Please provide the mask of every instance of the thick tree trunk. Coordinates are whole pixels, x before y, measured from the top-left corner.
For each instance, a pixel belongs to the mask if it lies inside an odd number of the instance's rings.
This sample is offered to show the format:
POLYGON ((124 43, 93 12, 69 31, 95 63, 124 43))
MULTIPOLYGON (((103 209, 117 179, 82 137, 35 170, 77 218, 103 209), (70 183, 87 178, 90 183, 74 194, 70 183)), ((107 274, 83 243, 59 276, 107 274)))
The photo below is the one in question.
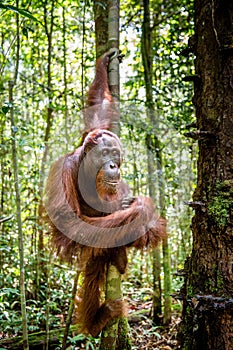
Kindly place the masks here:
POLYGON ((233 75, 233 22, 233 5, 232 1, 210 0, 205 1, 195 0, 195 9, 196 61, 195 90, 194 103, 196 108, 197 124, 197 131, 196 136, 199 140, 198 181, 192 205, 195 209, 192 227, 193 233, 193 252, 187 267, 188 275, 185 286, 185 298, 183 316, 183 337, 182 348, 200 350, 229 350, 233 348, 233 229, 232 215, 233 211, 233 75))

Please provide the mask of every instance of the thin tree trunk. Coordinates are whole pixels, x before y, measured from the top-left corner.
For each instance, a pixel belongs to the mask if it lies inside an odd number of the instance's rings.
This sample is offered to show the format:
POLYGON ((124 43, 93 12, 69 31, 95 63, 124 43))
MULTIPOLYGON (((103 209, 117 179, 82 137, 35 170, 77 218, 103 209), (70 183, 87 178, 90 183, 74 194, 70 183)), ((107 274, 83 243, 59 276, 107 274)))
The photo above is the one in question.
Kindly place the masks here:
POLYGON ((233 6, 232 1, 209 0, 205 1, 195 0, 195 55, 196 53, 194 84, 195 91, 194 102, 196 108, 197 130, 196 135, 199 139, 198 177, 197 186, 194 196, 194 202, 189 204, 196 210, 192 225, 193 237, 193 249, 191 258, 186 264, 188 275, 185 282, 184 291, 185 296, 183 313, 182 348, 193 350, 227 350, 233 349, 233 255, 232 214, 233 182, 232 178, 233 170, 233 87, 232 79, 233 65, 232 47, 233 49, 232 30, 233 6))
MULTIPOLYGON (((116 53, 119 48, 119 0, 113 0, 103 3, 94 1, 95 23, 96 45, 96 58, 100 57, 105 52, 109 49, 116 49, 116 53)), ((131 349, 131 346, 128 335, 128 319, 120 318, 108 323, 104 330, 102 331, 100 348, 101 350, 110 349, 131 349)), ((108 265, 108 272, 106 280, 106 288, 105 299, 122 299, 121 284, 121 275, 114 265, 108 265)), ((119 62, 116 54, 109 64, 109 87, 115 102, 119 102, 119 62)), ((117 124, 113 131, 119 133, 119 128, 117 124)))
MULTIPOLYGON (((0 209, 1 218, 0 223, 1 232, 0 241, 4 243, 5 237, 5 225, 3 224, 4 220, 3 216, 5 211, 5 200, 6 180, 6 173, 7 171, 5 165, 5 155, 6 151, 7 150, 3 151, 4 148, 2 146, 1 155, 0 167, 1 177, 1 188, 0 209)), ((0 130, 0 143, 5 146, 5 142, 4 138, 6 123, 6 118, 5 114, 2 113, 0 117, 0 123, 1 127, 0 130)), ((2 275, 3 270, 4 266, 5 254, 1 253, 3 254, 0 254, 0 274, 2 275)), ((0 289, 3 288, 4 283, 3 279, 1 279, 0 284, 0 289)))
MULTIPOLYGON (((109 0, 108 3, 108 48, 110 49, 114 49, 119 50, 119 9, 120 5, 119 0, 109 0)), ((120 96, 120 84, 119 65, 119 61, 117 55, 111 60, 109 68, 109 88, 113 97, 115 101, 115 102, 119 102, 120 96)))
POLYGON ((67 341, 70 330, 70 326, 72 321, 72 319, 75 303, 75 299, 77 291, 78 280, 79 278, 80 272, 78 269, 74 278, 72 293, 70 301, 69 309, 67 318, 66 323, 64 334, 62 342, 62 346, 61 350, 65 350, 67 347, 67 341))
POLYGON ((62 28, 63 48, 63 77, 64 89, 63 93, 64 103, 64 109, 65 129, 66 149, 68 152, 68 138, 69 140, 68 133, 68 125, 69 119, 68 121, 69 115, 68 107, 67 92, 68 88, 67 83, 67 61, 66 42, 66 18, 65 13, 66 15, 66 9, 63 5, 62 12, 62 28))
POLYGON ((95 27, 96 48, 96 57, 97 59, 101 56, 106 52, 108 51, 108 19, 107 21, 108 15, 108 3, 107 1, 101 2, 103 1, 94 0, 94 7, 95 27))
POLYGON ((81 87, 82 107, 83 109, 85 106, 85 100, 84 96, 85 96, 84 90, 85 84, 85 68, 84 70, 85 62, 85 47, 86 29, 85 23, 86 19, 86 12, 87 0, 85 0, 83 6, 83 12, 82 31, 82 50, 81 54, 82 60, 81 65, 82 69, 81 78, 81 87))
POLYGON ((37 289, 40 289, 41 280, 47 280, 47 269, 44 263, 44 245, 43 224, 42 220, 43 212, 43 195, 44 185, 45 171, 49 148, 48 143, 50 136, 53 118, 52 97, 53 97, 52 86, 52 38, 54 23, 54 16, 55 0, 52 0, 51 5, 51 12, 48 11, 48 4, 47 0, 44 3, 44 14, 45 30, 47 38, 47 48, 48 52, 47 65, 47 87, 48 101, 46 121, 46 126, 44 140, 44 152, 42 158, 40 170, 40 176, 39 189, 40 199, 38 207, 39 219, 39 226, 38 249, 37 282, 37 289), (48 13, 50 13, 50 23, 48 23, 48 13))
MULTIPOLYGON (((121 284, 121 277, 118 270, 117 269, 114 265, 109 264, 107 274, 106 280, 106 284, 105 297, 110 300, 122 299, 121 284)), ((101 336, 100 350, 115 350, 116 348, 118 332, 118 323, 119 319, 112 319, 103 330, 101 336)))
POLYGON ((48 51, 47 66, 47 87, 48 101, 46 122, 46 126, 44 140, 44 151, 41 164, 40 173, 39 191, 40 197, 38 209, 39 218, 38 243, 38 263, 37 267, 38 271, 38 283, 37 287, 40 288, 41 284, 44 284, 47 280, 47 292, 46 319, 46 350, 49 346, 49 319, 48 315, 50 306, 49 305, 50 290, 49 289, 49 277, 48 272, 50 261, 50 259, 45 259, 43 224, 42 220, 43 214, 43 200, 44 182, 46 165, 49 149, 48 141, 49 141, 53 118, 52 97, 53 97, 52 82, 52 39, 54 23, 54 18, 55 0, 51 0, 51 8, 50 13, 48 7, 48 2, 49 1, 45 0, 44 4, 44 16, 45 30, 47 38, 47 47, 48 51), (48 12, 51 15, 49 22, 48 12), (47 261, 47 264, 44 262, 47 261))
MULTIPOLYGON (((164 301, 163 324, 168 325, 171 321, 171 313, 172 315, 171 306, 171 268, 170 251, 169 246, 168 237, 165 237, 162 242, 163 260, 164 282, 164 301)), ((162 172, 163 161, 161 149, 158 144, 155 148, 156 149, 157 169, 158 173, 159 193, 159 203, 162 217, 166 217, 165 200, 165 189, 162 172)))
MULTIPOLYGON (((161 272, 161 258, 160 247, 157 247, 153 252, 153 322, 157 325, 161 324, 162 304, 162 297, 161 280, 160 276, 161 272)), ((154 160, 154 156, 156 153, 156 148, 160 147, 158 139, 153 135, 148 134, 146 139, 147 151, 147 161, 149 185, 149 196, 155 200, 156 199, 155 188, 155 177, 154 175, 155 171, 154 160), (156 147, 155 145, 155 137, 156 139, 156 147)), ((161 152, 157 152, 160 156, 157 160, 157 167, 161 167, 161 152)), ((158 179, 157 181, 158 189, 159 193, 161 190, 158 179)), ((149 115, 153 112, 149 109, 148 113, 149 115)))
MULTIPOLYGON (((48 141, 49 141, 52 124, 53 115, 52 100, 53 95, 52 86, 52 39, 54 23, 54 16, 55 0, 52 0, 51 4, 50 19, 50 23, 48 23, 48 14, 49 12, 47 7, 48 5, 47 0, 46 0, 44 4, 44 14, 45 30, 47 38, 47 48, 48 52, 47 65, 47 85, 48 101, 47 114, 46 123, 46 127, 44 141, 44 145, 45 147, 42 159, 41 166, 41 176, 39 189, 40 193, 40 197, 42 198, 44 185, 44 179, 45 169, 48 153, 48 141)), ((43 242, 42 245, 43 247, 43 242)))
MULTIPOLYGON (((15 124, 14 115, 13 102, 14 104, 13 95, 13 89, 15 82, 10 80, 9 85, 9 105, 11 106, 10 110, 11 124, 12 150, 13 167, 16 198, 17 218, 18 229, 19 245, 20 270, 20 286, 21 308, 22 319, 23 341, 23 350, 29 350, 28 338, 27 323, 26 303, 25 286, 25 281, 24 258, 24 240, 22 227, 21 208, 21 203, 19 183, 18 172, 18 161, 16 141, 16 132, 17 128, 15 124)), ((17 77, 17 74, 14 75, 17 77)))
MULTIPOLYGON (((19 20, 19 15, 20 14, 16 13, 16 60, 14 76, 14 80, 9 82, 9 99, 10 113, 11 127, 12 149, 12 153, 13 167, 16 201, 18 233, 19 256, 20 264, 20 290, 21 308, 22 320, 23 342, 23 350, 29 350, 28 336, 27 321, 26 302, 25 281, 24 256, 24 239, 22 227, 21 202, 19 181, 18 174, 18 160, 16 140, 16 136, 17 128, 15 124, 14 113, 14 107, 13 109, 14 102, 13 93, 13 89, 17 81, 19 64, 20 48, 20 43, 19 20)), ((16 3, 16 7, 19 8, 19 1, 17 0, 16 3)))
MULTIPOLYGON (((154 155, 156 155, 156 161, 158 174, 158 183, 159 193, 160 209, 163 210, 163 215, 165 214, 164 209, 164 202, 165 204, 163 182, 161 178, 162 156, 160 149, 161 147, 158 137, 154 134, 153 129, 156 123, 155 116, 155 104, 153 98, 153 86, 152 75, 153 71, 152 64, 153 60, 152 55, 152 29, 150 25, 150 0, 143 0, 143 8, 144 12, 142 26, 142 39, 141 46, 142 58, 144 69, 144 74, 146 94, 146 99, 147 113, 151 123, 152 127, 151 133, 147 135, 147 141, 146 139, 148 154, 148 167, 149 179, 153 179, 154 167, 154 155)), ((171 316, 171 299, 170 295, 171 291, 170 272, 170 260, 168 244, 168 239, 163 239, 163 257, 164 279, 164 293, 165 297, 164 304, 164 323, 166 324, 170 322, 171 316)), ((157 288, 154 292, 153 307, 153 319, 156 324, 160 323, 159 315, 161 314, 161 297, 160 264, 160 256, 158 248, 156 252, 155 252, 153 257, 154 261, 153 267, 154 287, 157 288)), ((154 181, 149 181, 149 186, 150 196, 155 199, 155 194, 154 181)))

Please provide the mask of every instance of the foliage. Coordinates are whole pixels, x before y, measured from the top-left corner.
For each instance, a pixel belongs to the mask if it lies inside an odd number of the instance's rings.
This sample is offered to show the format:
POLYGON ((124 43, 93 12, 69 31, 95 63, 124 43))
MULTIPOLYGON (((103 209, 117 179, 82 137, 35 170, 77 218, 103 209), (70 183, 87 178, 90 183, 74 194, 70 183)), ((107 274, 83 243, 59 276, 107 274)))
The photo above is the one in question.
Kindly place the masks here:
POLYGON ((28 11, 24 9, 21 9, 15 6, 9 5, 11 4, 6 4, 0 3, 0 9, 9 10, 19 14, 27 18, 38 22, 38 23, 42 23, 35 18, 37 17, 35 17, 28 11))
POLYGON ((222 182, 217 182, 215 188, 214 193, 215 191, 214 195, 209 204, 208 207, 209 212, 215 222, 220 226, 225 226, 229 220, 230 218, 230 210, 232 206, 232 200, 233 192, 232 183, 229 181, 226 181, 222 182))
MULTIPOLYGON (((72 150, 78 145, 83 125, 81 112, 85 93, 94 73, 94 30, 93 13, 90 2, 66 0, 62 2, 54 1, 54 9, 51 2, 34 0, 29 3, 22 1, 18 9, 14 3, 0 2, 1 14, 0 86, 1 172, 1 219, 13 215, 12 219, 1 224, 0 243, 0 302, 1 314, 0 319, 1 337, 11 336, 21 333, 21 319, 19 299, 19 264, 15 196, 11 155, 11 134, 9 114, 8 81, 13 79, 16 62, 16 31, 15 10, 20 19, 20 55, 18 80, 14 90, 15 136, 19 161, 19 178, 25 246, 25 263, 27 304, 30 332, 55 327, 64 323, 72 288, 73 270, 59 262, 55 256, 50 257, 47 229, 42 227, 38 215, 38 208, 44 183, 50 164, 60 155, 72 150), (48 111, 52 111, 51 131, 48 141, 45 140, 48 111), (54 26, 51 35, 46 33, 45 18, 49 29, 53 18, 54 26), (48 88, 48 67, 50 63, 51 82, 48 88), (43 158, 47 146, 49 151, 45 163, 43 158), (43 243, 43 255, 40 250, 41 236, 43 243), (48 46, 51 39, 52 46, 48 46)), ((121 66, 122 104, 121 138, 125 152, 125 161, 123 167, 123 178, 130 184, 133 193, 148 194, 147 160, 148 152, 146 141, 149 135, 154 141, 158 135, 160 142, 159 147, 148 149, 157 167, 152 179, 157 188, 155 201, 160 211, 159 188, 162 171, 166 203, 172 266, 172 273, 182 266, 185 258, 190 252, 191 247, 190 228, 190 218, 192 214, 183 202, 191 200, 195 178, 196 147, 194 143, 184 138, 183 134, 194 120, 194 114, 191 105, 192 86, 182 80, 184 76, 193 73, 192 57, 183 57, 181 52, 187 46, 188 38, 192 33, 192 3, 186 0, 165 2, 158 0, 151 1, 152 14, 151 18, 153 29, 153 85, 156 108, 154 125, 147 119, 147 111, 144 105, 145 91, 143 84, 143 72, 140 51, 142 6, 140 2, 136 0, 121 3, 121 51, 126 56, 121 66), (159 149, 165 154, 160 168, 157 163, 159 149)), ((148 302, 152 293, 151 256, 130 253, 130 263, 129 284, 125 283, 125 295, 132 293, 138 301, 148 302), (140 291, 142 285, 147 286, 140 291)), ((179 288, 180 280, 173 278, 173 291, 179 288)))

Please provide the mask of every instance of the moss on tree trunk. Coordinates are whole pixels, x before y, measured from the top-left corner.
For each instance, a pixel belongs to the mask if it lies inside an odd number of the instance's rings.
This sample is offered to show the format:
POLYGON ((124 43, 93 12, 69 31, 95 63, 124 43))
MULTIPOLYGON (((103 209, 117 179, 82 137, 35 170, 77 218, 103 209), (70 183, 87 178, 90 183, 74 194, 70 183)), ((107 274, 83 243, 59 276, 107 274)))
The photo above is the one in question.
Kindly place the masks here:
POLYGON ((185 286, 185 296, 183 316, 183 332, 182 349, 211 350, 232 349, 233 339, 233 244, 232 216, 233 210, 233 150, 233 58, 232 54, 233 44, 232 28, 233 8, 233 3, 219 0, 195 0, 195 51, 196 56, 195 67, 196 71, 194 103, 196 108, 197 124, 197 130, 196 134, 199 140, 198 181, 196 190, 194 194, 195 214, 192 225, 193 237, 193 249, 191 258, 187 265, 188 274, 185 286))
MULTIPOLYGON (((127 318, 122 317, 120 318, 111 320, 102 331, 101 338, 100 350, 131 350, 131 343, 129 337, 129 328, 127 318)), ((108 267, 106 289, 106 299, 111 300, 122 299, 121 282, 121 277, 119 272, 115 266, 110 264, 108 267)))

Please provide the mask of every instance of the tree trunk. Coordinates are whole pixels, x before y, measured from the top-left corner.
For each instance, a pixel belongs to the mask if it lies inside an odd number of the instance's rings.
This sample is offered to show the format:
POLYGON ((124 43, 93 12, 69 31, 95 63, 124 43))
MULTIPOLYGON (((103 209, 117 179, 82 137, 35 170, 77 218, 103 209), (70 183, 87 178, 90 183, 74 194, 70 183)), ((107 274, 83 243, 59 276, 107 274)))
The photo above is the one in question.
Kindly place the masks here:
MULTIPOLYGON (((23 339, 22 348, 25 350, 29 350, 28 335, 27 313, 26 306, 25 276, 24 246, 24 237, 22 225, 22 221, 21 200, 19 178, 18 155, 16 137, 17 128, 15 123, 14 108, 14 104, 13 91, 15 86, 17 82, 19 66, 20 48, 20 33, 19 16, 16 12, 16 23, 17 27, 16 34, 16 57, 14 75, 14 80, 9 82, 9 100, 10 112, 11 130, 12 152, 12 157, 14 178, 15 196, 17 214, 18 236, 19 259, 20 267, 20 277, 19 281, 20 293, 21 310, 22 324, 23 339)), ((16 5, 17 9, 19 4, 17 0, 16 5)))
POLYGON ((96 48, 96 58, 98 58, 108 51, 108 4, 106 1, 102 1, 94 0, 93 6, 94 6, 95 27, 96 48))
POLYGON ((233 27, 232 23, 233 13, 233 3, 229 1, 211 0, 204 1, 195 0, 195 10, 196 60, 195 64, 196 74, 194 78, 195 88, 194 104, 196 108, 197 124, 198 131, 196 135, 199 139, 198 181, 192 205, 195 209, 195 214, 192 225, 193 237, 193 249, 191 258, 187 264, 188 276, 184 287, 185 297, 183 315, 183 330, 182 349, 209 350, 228 350, 233 349, 233 242, 232 220, 233 208, 232 202, 233 192, 233 87, 233 55, 233 27))
MULTIPOLYGON (((11 106, 10 111, 11 127, 12 149, 13 168, 14 174, 14 179, 16 199, 17 218, 18 232, 19 257, 20 265, 20 278, 19 283, 20 291, 21 311, 22 323, 23 339, 22 348, 25 350, 29 349, 28 339, 27 318, 26 303, 25 280, 25 270, 24 265, 25 267, 24 254, 24 238, 22 226, 22 222, 21 201, 19 181, 18 158, 16 142, 16 132, 17 128, 15 122, 14 115, 13 102, 14 104, 13 95, 13 88, 16 81, 9 81, 9 105, 11 106)), ((17 77, 17 73, 15 76, 17 77)))
POLYGON ((70 301, 69 309, 66 321, 66 327, 65 325, 64 335, 62 341, 62 345, 61 350, 65 350, 67 347, 67 341, 70 330, 72 319, 75 303, 75 298, 77 291, 78 281, 80 273, 80 272, 78 269, 74 278, 72 292, 71 296, 70 301))
POLYGON ((44 263, 46 259, 45 254, 44 240, 43 223, 43 219, 42 221, 44 207, 43 200, 44 183, 45 175, 46 164, 48 156, 49 148, 48 144, 52 126, 53 118, 52 97, 53 99, 52 78, 52 39, 54 24, 54 18, 55 0, 51 0, 51 8, 49 13, 49 7, 47 0, 43 3, 45 30, 47 41, 47 49, 48 53, 47 62, 47 93, 48 101, 45 132, 44 141, 44 150, 41 163, 40 169, 40 173, 39 192, 40 198, 38 206, 38 212, 39 216, 38 223, 38 238, 37 271, 37 296, 38 296, 41 285, 44 284, 48 276, 47 265, 44 263))
MULTIPOLYGON (((110 49, 116 49, 116 53, 119 47, 119 0, 110 0, 105 2, 94 1, 95 24, 96 46, 96 56, 97 58, 110 49)), ((111 320, 103 330, 101 336, 100 349, 105 350, 123 349, 127 350, 131 350, 131 344, 128 333, 128 322, 126 318, 123 317, 111 320)), ((114 300, 122 298, 121 283, 121 275, 115 266, 110 264, 108 267, 108 272, 106 278, 106 283, 105 298, 114 300)), ((119 80, 119 62, 117 53, 109 63, 108 76, 109 88, 116 104, 115 109, 117 108, 117 103, 119 100, 119 93, 120 87, 119 80)), ((115 125, 113 122, 112 131, 119 134, 118 118, 119 114, 116 117, 115 125)))
MULTIPOLYGON (((103 330, 101 336, 101 341, 99 349, 102 350, 131 350, 131 343, 129 338, 128 331, 129 326, 126 318, 122 317, 123 318, 114 319, 109 322, 103 330)), ((122 299, 121 282, 121 276, 119 276, 119 272, 115 266, 110 264, 108 267, 106 287, 106 291, 105 293, 106 299, 113 300, 122 299)))
MULTIPOLYGON (((156 124, 155 115, 155 104, 153 98, 153 69, 152 46, 152 30, 150 16, 150 0, 143 0, 143 10, 142 35, 141 48, 144 71, 144 77, 146 93, 146 98, 147 114, 151 124, 151 129, 150 134, 148 133, 146 141, 148 153, 148 166, 149 188, 149 193, 152 198, 155 199, 155 183, 153 173, 155 172, 154 165, 155 159, 156 157, 157 173, 161 174, 162 160, 162 155, 160 141, 154 130, 156 124)), ((158 247, 153 256, 153 282, 154 286, 153 309, 153 320, 155 324, 160 324, 161 320, 160 316, 162 312, 161 307, 162 303, 160 274, 161 270, 160 257, 160 251, 158 247)), ((168 243, 168 239, 163 239, 163 257, 164 279, 164 323, 169 324, 171 317, 171 301, 170 260, 168 243)), ((162 214, 165 215, 164 205, 165 204, 163 183, 161 180, 162 174, 158 176, 158 184, 160 208, 163 212, 162 214)))

